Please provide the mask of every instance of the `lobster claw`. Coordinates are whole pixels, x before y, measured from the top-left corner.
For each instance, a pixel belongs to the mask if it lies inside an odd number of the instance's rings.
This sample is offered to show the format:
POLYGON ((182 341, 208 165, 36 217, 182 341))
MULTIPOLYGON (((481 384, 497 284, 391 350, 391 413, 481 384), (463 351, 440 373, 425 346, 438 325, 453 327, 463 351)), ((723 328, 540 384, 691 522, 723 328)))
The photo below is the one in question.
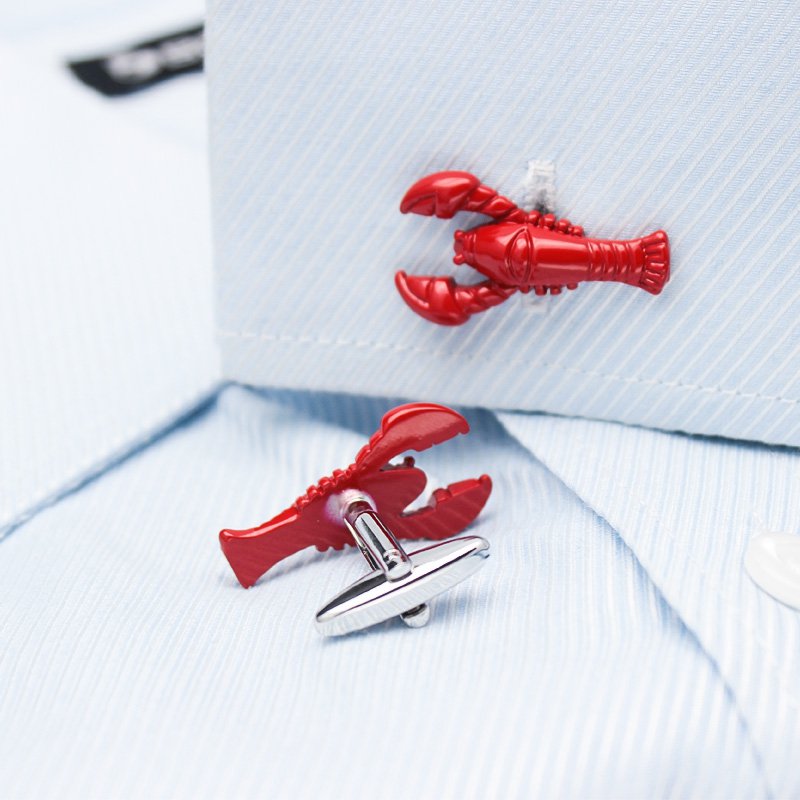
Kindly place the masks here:
POLYGON ((431 174, 421 179, 411 186, 402 199, 400 209, 402 213, 412 213, 446 219, 452 218, 457 212, 467 207, 471 194, 481 183, 479 179, 470 173, 461 171, 448 171, 431 174))
POLYGON ((360 450, 355 459, 355 467, 361 471, 377 470, 387 465, 390 460, 410 450, 420 452, 469 431, 468 423, 464 417, 448 407, 431 403, 411 403, 396 407, 383 416, 380 427, 370 438, 369 442, 360 450))
POLYGON ((513 287, 504 287, 489 280, 473 285, 458 285, 452 277, 409 276, 403 271, 399 271, 395 277, 396 286, 400 294, 409 307, 422 317, 432 322, 443 325, 454 326, 463 324, 473 315, 501 303, 517 290, 513 287))

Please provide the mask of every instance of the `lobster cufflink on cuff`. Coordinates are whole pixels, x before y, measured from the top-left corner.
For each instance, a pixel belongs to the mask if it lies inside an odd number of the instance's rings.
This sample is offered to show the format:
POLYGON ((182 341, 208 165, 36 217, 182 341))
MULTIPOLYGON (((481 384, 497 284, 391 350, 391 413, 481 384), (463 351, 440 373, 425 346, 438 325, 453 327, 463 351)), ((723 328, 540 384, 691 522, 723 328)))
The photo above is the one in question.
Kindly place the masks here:
POLYGON ((408 190, 401 203, 400 212, 450 219, 460 210, 485 214, 494 220, 465 231, 455 231, 455 264, 467 264, 485 276, 487 280, 471 285, 460 285, 451 277, 411 276, 402 271, 396 274, 396 287, 410 308, 429 321, 444 325, 460 325, 476 314, 501 303, 517 291, 526 293, 532 290, 538 295, 560 294, 564 288, 573 290, 583 281, 611 281, 639 287, 654 295, 659 294, 669 279, 670 257, 668 236, 661 230, 633 240, 606 240, 586 237, 582 227, 550 214, 523 210, 467 172, 447 171, 429 175, 416 183, 408 190))
POLYGON ((277 562, 307 547, 342 549, 347 544, 357 544, 371 568, 369 573, 328 602, 316 615, 316 624, 321 633, 331 635, 349 634, 399 615, 411 628, 424 625, 431 616, 426 602, 460 582, 481 567, 490 547, 482 537, 472 536, 448 541, 407 554, 398 539, 442 539, 460 532, 478 516, 491 493, 492 483, 488 475, 462 481, 434 491, 430 504, 410 512, 405 509, 422 494, 428 478, 409 456, 396 465, 388 462, 409 450, 422 451, 470 430, 467 422, 460 414, 444 406, 417 402, 397 407, 384 415, 380 428, 357 454, 354 463, 313 485, 287 509, 260 526, 245 530, 223 530, 220 534, 221 547, 241 585, 250 587, 277 562))

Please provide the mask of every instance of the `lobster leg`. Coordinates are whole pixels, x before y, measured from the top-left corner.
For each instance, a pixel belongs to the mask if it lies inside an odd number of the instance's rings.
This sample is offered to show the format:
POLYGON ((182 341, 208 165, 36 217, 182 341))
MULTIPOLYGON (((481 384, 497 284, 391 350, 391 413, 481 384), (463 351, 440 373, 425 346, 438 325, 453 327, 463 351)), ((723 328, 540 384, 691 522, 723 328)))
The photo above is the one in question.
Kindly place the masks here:
POLYGON ((425 319, 439 324, 453 326, 463 324, 473 315, 501 303, 517 290, 516 287, 506 287, 489 280, 473 285, 460 285, 451 277, 410 276, 401 270, 395 277, 397 289, 410 308, 425 319))

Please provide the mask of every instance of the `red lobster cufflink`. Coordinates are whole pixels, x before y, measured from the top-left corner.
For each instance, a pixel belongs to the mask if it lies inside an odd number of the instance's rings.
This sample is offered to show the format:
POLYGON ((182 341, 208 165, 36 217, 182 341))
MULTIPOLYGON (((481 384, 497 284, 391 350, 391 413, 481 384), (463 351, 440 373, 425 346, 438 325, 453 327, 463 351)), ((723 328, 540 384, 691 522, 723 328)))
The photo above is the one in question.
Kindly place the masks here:
POLYGON ((220 534, 221 547, 240 583, 248 588, 279 561, 307 547, 342 549, 347 544, 357 544, 372 570, 325 605, 315 617, 319 632, 328 635, 348 634, 399 615, 409 627, 422 627, 430 617, 427 601, 462 581, 481 566, 490 546, 482 537, 472 536, 452 540, 407 554, 398 539, 442 539, 460 532, 478 516, 492 491, 489 475, 462 481, 434 491, 430 504, 411 512, 405 509, 422 494, 428 478, 410 456, 393 465, 390 460, 410 450, 421 451, 469 431, 467 420, 451 409, 436 404, 416 403, 396 407, 384 416, 379 429, 357 455, 353 464, 314 484, 287 509, 260 526, 246 530, 223 530, 220 534))
POLYGON ((467 172, 447 171, 429 175, 413 185, 401 201, 400 212, 449 219, 461 210, 489 215, 493 221, 465 231, 455 231, 455 264, 469 264, 488 279, 473 285, 459 285, 450 277, 410 276, 401 271, 396 274, 396 285, 405 302, 417 313, 429 321, 444 325, 460 325, 476 314, 501 303, 518 290, 524 293, 533 290, 537 295, 560 294, 563 288, 574 289, 583 281, 611 281, 639 287, 657 296, 669 278, 670 260, 668 236, 661 230, 633 240, 605 240, 586 237, 582 228, 551 214, 523 210, 467 172))

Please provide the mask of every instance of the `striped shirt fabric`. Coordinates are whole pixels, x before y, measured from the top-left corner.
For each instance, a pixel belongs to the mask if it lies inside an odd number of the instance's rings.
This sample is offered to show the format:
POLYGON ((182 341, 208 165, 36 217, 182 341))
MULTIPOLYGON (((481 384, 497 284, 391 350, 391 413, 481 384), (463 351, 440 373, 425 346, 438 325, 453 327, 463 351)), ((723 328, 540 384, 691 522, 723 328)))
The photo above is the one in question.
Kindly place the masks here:
MULTIPOLYGON (((609 460, 597 459, 584 422, 540 418, 540 437, 526 449, 527 433, 485 411, 466 411, 474 432, 421 455, 420 462, 441 484, 487 471, 496 485, 489 505, 471 531, 490 539, 492 556, 482 572, 433 603, 433 619, 425 629, 409 630, 395 619, 367 633, 326 641, 312 627, 313 614, 331 596, 365 571, 359 552, 303 552, 281 564, 249 591, 238 585, 215 542, 220 527, 253 525, 282 509, 303 485, 349 461, 392 401, 307 394, 257 394, 231 386, 210 407, 86 487, 42 512, 6 539, 0 552, 1 719, 8 736, 0 760, 0 783, 9 797, 408 797, 786 797, 796 795, 796 617, 750 587, 738 561, 743 532, 717 507, 691 509, 691 492, 673 493, 667 503, 635 458, 653 450, 634 446, 635 487, 609 463, 628 466, 612 435, 597 436, 609 460), (586 474, 596 471, 617 488, 601 495, 610 505, 595 508, 596 497, 550 461, 545 445, 560 434, 586 474), (669 503, 692 523, 674 530, 659 518, 669 503), (624 517, 612 526, 617 499, 636 516, 635 538, 624 517), (723 536, 706 539, 715 524, 726 525, 723 536), (657 507, 642 511, 644 496, 657 507)), ((725 475, 754 490, 745 456, 726 461, 725 475)), ((713 468, 713 453, 702 444, 695 460, 673 463, 685 467, 713 468)), ((737 483, 742 516, 757 510, 737 483)), ((667 436, 662 450, 680 452, 686 443, 667 436)))

